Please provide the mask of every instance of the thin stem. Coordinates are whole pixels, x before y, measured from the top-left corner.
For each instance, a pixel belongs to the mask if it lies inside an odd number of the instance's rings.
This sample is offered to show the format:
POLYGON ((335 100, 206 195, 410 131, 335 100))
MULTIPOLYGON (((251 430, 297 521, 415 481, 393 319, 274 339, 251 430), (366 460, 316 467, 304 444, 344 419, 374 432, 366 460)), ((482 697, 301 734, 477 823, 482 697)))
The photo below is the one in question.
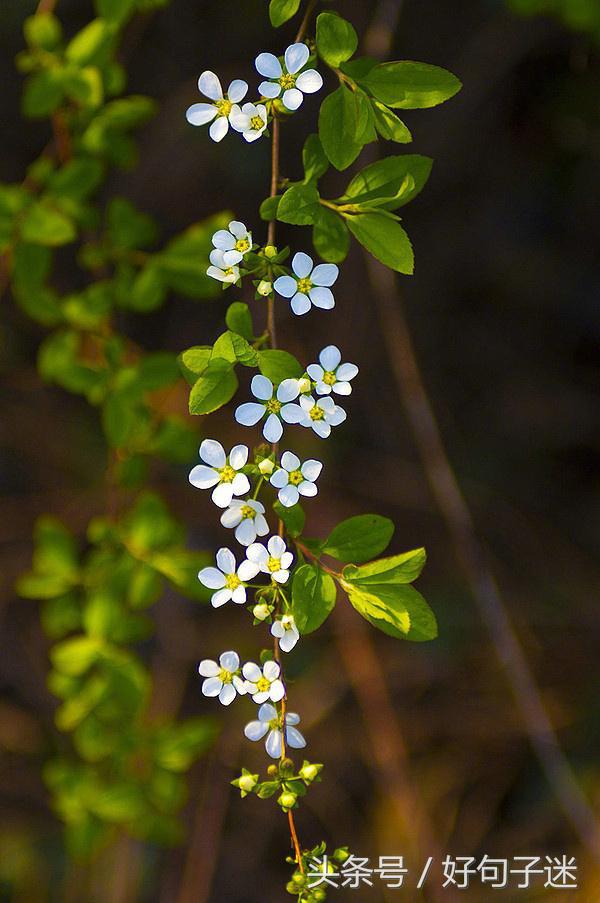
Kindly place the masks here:
POLYGON ((295 852, 297 862, 298 862, 300 872, 303 874, 304 870, 302 859, 301 849, 295 825, 293 810, 288 810, 288 819, 291 837, 295 852))
POLYGON ((40 0, 35 12, 35 15, 47 13, 53 13, 57 5, 58 0, 40 0))
POLYGON ((311 18, 319 0, 310 0, 306 9, 304 16, 297 34, 295 38, 295 43, 300 42, 304 38, 309 26, 311 18))

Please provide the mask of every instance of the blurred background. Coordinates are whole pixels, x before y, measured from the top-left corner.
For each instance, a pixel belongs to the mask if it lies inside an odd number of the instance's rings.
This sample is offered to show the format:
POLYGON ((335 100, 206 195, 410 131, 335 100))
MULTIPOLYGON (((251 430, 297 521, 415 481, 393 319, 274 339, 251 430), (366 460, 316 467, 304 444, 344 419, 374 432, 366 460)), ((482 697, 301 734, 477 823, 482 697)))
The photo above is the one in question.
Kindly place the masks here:
MULTIPOLYGON (((600 499, 598 468, 600 156, 600 18, 597 1, 506 5, 500 0, 407 0, 380 6, 399 12, 390 58, 422 60, 449 68, 465 83, 458 97, 437 110, 406 112, 416 151, 436 158, 431 181, 402 217, 416 249, 416 275, 399 280, 399 290, 427 391, 452 462, 542 697, 570 763, 593 807, 600 812, 598 611, 600 499)), ((361 367, 345 425, 319 450, 326 462, 318 499, 307 507, 310 531, 319 536, 344 516, 375 510, 397 523, 391 553, 426 545, 429 564, 417 585, 437 614, 441 634, 434 643, 408 645, 378 634, 367 649, 352 616, 335 618, 291 655, 293 708, 302 713, 311 761, 326 762, 324 779, 298 813, 301 843, 347 844, 358 856, 403 855, 417 872, 428 855, 576 855, 581 885, 568 899, 600 900, 598 868, 566 817, 532 750, 497 654, 425 477, 382 337, 377 299, 361 251, 355 243, 338 279, 337 308, 326 315, 292 319, 282 304, 278 312, 279 343, 307 363, 328 342, 361 367), (349 649, 367 666, 367 692, 358 692, 349 649)), ((48 648, 35 603, 16 598, 13 582, 30 564, 33 521, 44 511, 60 517, 78 534, 103 507, 104 449, 96 413, 83 399, 42 385, 36 372, 36 351, 45 333, 5 298, 0 353, 1 424, 0 475, 0 900, 62 900, 65 868, 61 823, 52 812, 41 774, 43 764, 62 741, 52 723, 56 701, 45 686, 48 648)), ((280 51, 293 36, 295 22, 274 33, 261 0, 229 4, 174 0, 169 7, 135 21, 125 40, 130 91, 156 97, 161 111, 142 132, 140 165, 130 173, 113 173, 103 191, 125 196, 158 219, 165 237, 224 207, 261 233, 255 210, 269 188, 269 142, 249 148, 233 137, 217 146, 185 123, 184 111, 197 97, 196 78, 205 67, 255 83, 251 61, 260 50, 280 51)), ((125 852, 129 879, 125 895, 112 880, 122 864, 103 853, 91 884, 94 900, 248 902, 285 900, 287 824, 275 805, 240 796, 228 783, 242 764, 257 771, 264 754, 240 736, 249 711, 241 705, 219 713, 225 729, 214 751, 192 771, 183 845, 166 851, 132 841, 125 852)), ((200 692, 196 661, 230 647, 253 656, 255 639, 238 611, 209 609, 170 592, 154 609, 157 636, 142 648, 168 709, 174 695, 187 715, 215 711, 200 692)), ((12 65, 32 2, 3 0, 0 12, 1 181, 19 181, 47 141, 47 125, 22 121, 19 106, 21 78, 12 65)), ((175 297, 153 315, 120 314, 118 327, 145 348, 179 350, 216 339, 231 293, 216 301, 195 302, 175 297)), ((189 527, 192 547, 213 549, 225 539, 208 498, 187 485, 187 466, 154 465, 153 480, 189 527)), ((300 178, 299 147, 319 108, 310 97, 283 134, 282 174, 300 178)), ((538 886, 535 891, 472 889, 467 899, 563 900, 567 893, 538 886)), ((342 0, 336 6, 364 36, 372 24, 376 3, 342 0)), ((384 892, 379 886, 331 893, 332 899, 420 899, 414 889, 384 892)), ((58 11, 67 31, 75 31, 91 18, 87 2, 61 0, 58 11)), ((212 417, 209 431, 227 445, 241 440, 229 407, 212 417)), ((279 236, 297 248, 305 233, 281 226, 279 236)), ((331 173, 325 184, 334 198, 346 179, 331 173)), ((300 436, 298 453, 315 454, 317 440, 300 436)), ((62 271, 62 291, 70 290, 69 273, 62 271)))

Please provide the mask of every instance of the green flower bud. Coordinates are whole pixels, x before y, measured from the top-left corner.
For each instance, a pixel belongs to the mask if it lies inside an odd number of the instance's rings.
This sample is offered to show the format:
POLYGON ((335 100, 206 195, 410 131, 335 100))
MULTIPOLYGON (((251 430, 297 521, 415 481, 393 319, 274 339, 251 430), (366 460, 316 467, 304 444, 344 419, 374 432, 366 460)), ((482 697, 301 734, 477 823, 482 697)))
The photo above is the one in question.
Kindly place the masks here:
POLYGON ((270 259, 276 257, 278 252, 276 247, 272 245, 267 245, 264 249, 264 255, 270 259))
POLYGON ((267 604, 263 603, 255 605, 252 611, 255 618, 260 621, 263 621, 270 616, 271 610, 267 604))
POLYGON ((298 383, 298 387, 301 394, 305 394, 311 392, 312 388, 312 381, 306 376, 299 379, 298 383))
POLYGON ((280 769, 283 774, 291 775, 294 770, 294 762, 289 758, 284 758, 280 764, 280 769))
POLYGON ((285 791, 280 795, 278 799, 278 803, 282 809, 286 811, 293 808, 296 804, 297 798, 296 794, 289 791, 285 791))
POLYGON ((348 847, 340 847, 335 850, 332 857, 336 862, 341 863, 345 862, 350 856, 350 853, 348 847))
POLYGON ((322 887, 318 887, 313 889, 311 896, 312 901, 315 903, 319 903, 326 900, 326 891, 322 887))
POLYGON ((248 774, 242 775, 239 779, 239 788, 246 793, 250 793, 255 787, 258 783, 254 775, 248 774))
POLYGON ((305 762, 300 770, 299 775, 306 783, 311 783, 316 779, 322 769, 322 765, 305 762))
POLYGON ((257 287, 257 291, 260 296, 266 297, 270 295, 272 291, 272 283, 265 280, 261 280, 257 287))
POLYGON ((263 476, 270 476, 273 472, 275 468, 274 462, 269 458, 265 458, 258 464, 258 468, 260 472, 263 476))
POLYGON ((267 771, 268 775, 272 777, 274 777, 278 776, 278 768, 277 766, 272 764, 268 766, 267 771))

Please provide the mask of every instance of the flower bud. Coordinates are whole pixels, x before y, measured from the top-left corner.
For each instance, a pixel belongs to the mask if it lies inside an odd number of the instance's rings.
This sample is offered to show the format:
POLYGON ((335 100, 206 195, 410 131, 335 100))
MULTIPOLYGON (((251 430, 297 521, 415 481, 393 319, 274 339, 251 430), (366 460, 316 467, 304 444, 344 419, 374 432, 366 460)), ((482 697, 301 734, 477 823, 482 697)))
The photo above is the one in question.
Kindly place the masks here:
POLYGON ((253 611, 253 615, 257 620, 262 621, 269 617, 271 612, 269 606, 263 603, 254 606, 253 611))
POLYGON ((312 381, 307 377, 303 377, 298 380, 298 386, 300 394, 305 394, 311 392, 312 388, 312 381))
POLYGON ((348 847, 340 847, 335 850, 332 856, 333 859, 340 864, 345 862, 350 856, 350 853, 348 847))
POLYGON ((285 757, 287 758, 282 759, 280 763, 280 769, 283 774, 292 774, 294 770, 294 763, 292 759, 285 757))
POLYGON ((258 464, 258 468, 260 472, 263 476, 270 476, 273 472, 275 468, 274 462, 269 458, 265 458, 258 464))
POLYGON ((297 797, 295 793, 289 791, 285 791, 279 796, 278 801, 279 805, 285 810, 288 810, 294 807, 296 803, 297 797))
POLYGON ((272 777, 276 777, 278 774, 278 767, 273 764, 268 766, 267 771, 268 775, 272 777))
POLYGON ((240 777, 238 783, 240 790, 242 790, 246 793, 250 793, 255 788, 258 783, 254 775, 250 774, 245 774, 240 777))
POLYGON ((278 252, 276 247, 272 245, 267 245, 264 249, 264 255, 268 258, 272 258, 276 257, 278 252))
POLYGON ((326 900, 326 891, 322 888, 318 887, 312 890, 311 899, 315 903, 319 903, 326 900))
POLYGON ((321 766, 319 765, 306 762, 302 767, 299 772, 300 777, 307 783, 310 783, 315 780, 321 770, 321 766))
POLYGON ((270 295, 272 291, 272 283, 265 280, 261 280, 257 287, 257 291, 260 296, 266 297, 270 295))

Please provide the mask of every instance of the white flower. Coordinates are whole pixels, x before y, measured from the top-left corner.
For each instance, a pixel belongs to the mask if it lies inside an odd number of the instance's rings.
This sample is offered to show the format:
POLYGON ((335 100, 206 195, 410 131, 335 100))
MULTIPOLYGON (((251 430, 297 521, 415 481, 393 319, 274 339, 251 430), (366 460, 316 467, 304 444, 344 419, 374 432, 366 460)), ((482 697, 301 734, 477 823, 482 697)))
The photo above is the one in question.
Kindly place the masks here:
POLYGON ((332 427, 340 424, 346 420, 347 414, 341 407, 336 405, 331 397, 326 396, 317 400, 311 395, 304 394, 300 396, 298 405, 293 406, 297 409, 294 415, 291 411, 288 416, 297 417, 294 421, 302 426, 312 428, 319 437, 326 438, 330 435, 332 427))
POLYGON ((252 695, 253 700, 259 705, 269 700, 276 702, 280 701, 285 695, 285 689, 280 677, 280 665, 273 660, 269 660, 264 665, 262 670, 255 662, 247 662, 243 667, 242 672, 246 682, 246 692, 252 695))
POLYGON ((262 53, 255 59, 255 65, 258 72, 269 80, 261 83, 258 89, 262 96, 271 99, 278 97, 283 90, 282 102, 284 106, 291 111, 297 110, 303 100, 303 94, 316 92, 322 87, 323 81, 321 76, 314 68, 298 74, 308 61, 310 54, 308 46, 303 43, 296 43, 286 48, 283 68, 277 57, 270 53, 262 53))
MULTIPOLYGON (((271 704, 266 703, 260 706, 257 715, 257 720, 248 723, 244 729, 245 736, 252 741, 259 741, 267 734, 265 745, 266 750, 269 756, 275 759, 280 758, 283 750, 281 722, 276 710, 271 704)), ((305 739, 295 726, 300 722, 300 717, 296 713, 288 712, 285 718, 285 745, 297 749, 303 748, 307 745, 305 739)))
POLYGON ((244 138, 248 142, 252 142, 260 138, 267 126, 267 110, 265 104, 258 104, 246 103, 230 115, 230 122, 232 126, 236 131, 241 132, 244 138))
POLYGON ((235 537, 241 545, 247 546, 254 542, 257 536, 265 536, 269 531, 268 524, 264 516, 265 509, 261 502, 253 500, 239 500, 235 499, 223 513, 220 520, 223 526, 231 529, 235 528, 235 537))
POLYGON ((198 578, 205 587, 216 590, 211 599, 212 607, 220 607, 230 600, 238 604, 246 603, 246 582, 253 579, 258 573, 260 569, 257 563, 246 559, 237 568, 235 556, 228 548, 220 548, 216 554, 216 561, 217 567, 205 567, 198 573, 198 578))
POLYGON ((230 266, 225 263, 225 252, 215 248, 209 255, 211 265, 207 269, 207 274, 213 278, 224 283, 235 283, 239 281, 240 277, 239 266, 230 266))
POLYGON ((302 464, 300 460, 294 453, 287 451, 282 454, 280 468, 274 472, 270 479, 271 484, 279 489, 278 496, 280 503, 286 507, 291 507, 298 502, 300 495, 313 498, 317 493, 316 481, 322 470, 322 463, 311 458, 302 464))
POLYGON ((189 123, 195 126, 203 125, 212 122, 209 133, 213 141, 218 142, 224 138, 228 131, 232 116, 237 114, 240 109, 238 105, 246 95, 248 88, 248 84, 244 80, 236 79, 231 82, 225 96, 223 93, 220 81, 216 74, 210 71, 204 71, 197 82, 200 92, 210 99, 212 103, 196 103, 189 107, 186 113, 186 117, 189 123))
POLYGON ((238 221, 230 221, 228 230, 222 229, 215 232, 212 238, 212 242, 215 249, 223 252, 222 260, 226 267, 232 267, 240 263, 245 255, 252 249, 252 233, 248 231, 245 225, 238 221))
POLYGON ((269 443, 277 443, 283 434, 281 419, 288 423, 298 422, 297 405, 288 404, 299 395, 298 380, 294 379, 288 379, 281 381, 275 394, 273 383, 266 377, 257 373, 253 378, 251 384, 251 391, 262 403, 251 402, 240 405, 235 412, 235 418, 238 423, 247 426, 253 426, 268 413, 262 434, 269 443))
POLYGON ((240 661, 238 654, 233 651, 222 652, 219 658, 219 663, 206 659, 201 661, 198 667, 199 674, 206 678, 202 685, 202 692, 205 696, 212 697, 218 696, 220 702, 224 705, 228 705, 236 698, 236 693, 242 695, 246 694, 246 682, 239 677, 240 661))
POLYGON ((324 309, 332 309, 335 305, 334 297, 329 287, 335 283, 339 273, 338 267, 333 264, 321 264, 314 266, 312 258, 303 252, 297 252, 292 259, 292 267, 295 277, 288 275, 284 275, 277 278, 274 283, 274 288, 280 295, 291 300, 291 308, 295 314, 300 315, 307 313, 312 305, 324 309))
POLYGON ((277 583, 284 584, 289 580, 289 569, 293 560, 293 554, 287 550, 284 540, 277 535, 270 538, 266 547, 260 543, 254 543, 248 547, 246 554, 249 560, 257 565, 261 572, 270 575, 277 583))
POLYGON ((279 648, 284 652, 290 652, 299 640, 300 635, 294 619, 292 615, 283 615, 281 618, 274 621, 271 627, 271 634, 279 640, 279 648))
POLYGON ((231 502, 233 496, 241 496, 250 491, 250 484, 246 475, 239 472, 246 464, 248 457, 248 448, 244 445, 235 445, 227 456, 223 447, 218 441, 211 439, 205 439, 200 446, 199 455, 206 464, 196 465, 189 474, 189 482, 197 488, 206 489, 214 487, 211 498, 219 508, 226 508, 231 502))
POLYGON ((319 364, 312 364, 307 367, 307 372, 315 384, 315 392, 319 395, 328 395, 332 392, 342 395, 350 395, 352 391, 350 382, 359 372, 358 367, 351 363, 341 363, 341 354, 337 346, 331 345, 323 349, 319 356, 319 364))

